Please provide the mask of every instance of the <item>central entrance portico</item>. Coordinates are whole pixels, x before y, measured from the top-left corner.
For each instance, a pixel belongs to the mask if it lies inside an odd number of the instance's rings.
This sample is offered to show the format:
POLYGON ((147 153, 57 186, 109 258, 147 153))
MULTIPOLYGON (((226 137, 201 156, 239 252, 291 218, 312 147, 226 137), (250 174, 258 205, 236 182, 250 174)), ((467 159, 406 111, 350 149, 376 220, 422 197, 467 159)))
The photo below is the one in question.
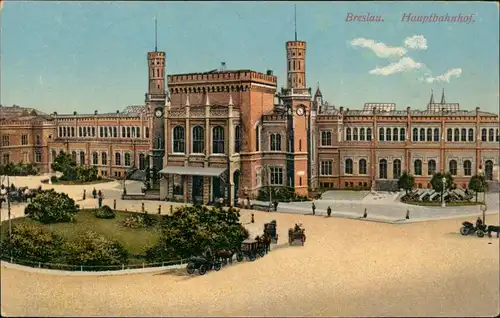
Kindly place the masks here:
POLYGON ((210 167, 177 166, 167 166, 159 172, 165 177, 160 181, 160 196, 161 200, 181 200, 185 203, 194 203, 207 204, 215 201, 221 198, 227 198, 228 188, 228 178, 225 176, 226 168, 210 167))

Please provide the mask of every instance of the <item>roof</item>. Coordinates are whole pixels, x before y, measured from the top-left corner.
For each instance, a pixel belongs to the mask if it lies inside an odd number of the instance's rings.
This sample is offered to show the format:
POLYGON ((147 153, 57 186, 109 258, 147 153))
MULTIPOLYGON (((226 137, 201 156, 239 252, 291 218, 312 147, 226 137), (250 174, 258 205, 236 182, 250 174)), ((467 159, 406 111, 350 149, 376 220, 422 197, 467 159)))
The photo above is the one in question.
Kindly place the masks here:
POLYGON ((176 76, 195 75, 207 74, 222 73, 242 73, 255 72, 259 73, 260 72, 250 70, 250 69, 230 70, 226 70, 214 69, 209 71, 203 72, 184 73, 174 74, 169 75, 172 76, 176 76))
POLYGON ((11 119, 31 119, 35 117, 42 116, 47 116, 49 115, 45 113, 33 108, 23 107, 17 105, 9 106, 2 106, 4 105, 0 106, 0 118, 11 119))
POLYGON ((320 90, 319 85, 316 91, 314 96, 317 97, 322 97, 322 94, 320 90))
POLYGON ((207 168, 203 167, 181 166, 168 166, 159 171, 159 173, 164 174, 174 174, 183 175, 206 176, 212 176, 217 177, 221 175, 227 168, 219 168, 209 167, 207 168))
MULTIPOLYGON (((442 116, 446 117, 461 116, 475 116, 478 114, 481 116, 489 116, 498 117, 499 115, 494 113, 482 111, 477 111, 475 110, 471 111, 467 110, 449 111, 442 112, 438 111, 424 110, 410 110, 409 112, 406 110, 394 110, 390 111, 377 111, 376 115, 380 117, 387 116, 405 116, 409 115, 414 116, 423 116, 438 117, 442 116)), ((346 110, 345 107, 341 115, 346 116, 372 116, 374 111, 362 110, 346 110)), ((328 108, 319 114, 325 116, 340 115, 340 109, 328 109, 328 108)))
POLYGON ((146 113, 148 110, 148 106, 146 105, 130 105, 132 106, 127 106, 122 113, 128 114, 133 113, 146 113))

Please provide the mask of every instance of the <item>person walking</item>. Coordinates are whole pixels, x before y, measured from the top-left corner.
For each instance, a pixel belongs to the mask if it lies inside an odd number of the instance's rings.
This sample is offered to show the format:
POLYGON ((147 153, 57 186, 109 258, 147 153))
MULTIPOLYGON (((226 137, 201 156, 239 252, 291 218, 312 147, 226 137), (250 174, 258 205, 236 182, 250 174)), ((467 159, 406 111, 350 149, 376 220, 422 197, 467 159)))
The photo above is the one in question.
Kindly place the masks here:
POLYGON ((312 211, 313 215, 315 215, 316 207, 313 201, 312 206, 312 211))
POLYGON ((98 207, 100 208, 102 207, 103 195, 101 191, 102 190, 99 190, 97 195, 98 197, 98 207))
POLYGON ((327 212, 328 217, 330 217, 332 212, 330 205, 329 207, 328 205, 327 212))

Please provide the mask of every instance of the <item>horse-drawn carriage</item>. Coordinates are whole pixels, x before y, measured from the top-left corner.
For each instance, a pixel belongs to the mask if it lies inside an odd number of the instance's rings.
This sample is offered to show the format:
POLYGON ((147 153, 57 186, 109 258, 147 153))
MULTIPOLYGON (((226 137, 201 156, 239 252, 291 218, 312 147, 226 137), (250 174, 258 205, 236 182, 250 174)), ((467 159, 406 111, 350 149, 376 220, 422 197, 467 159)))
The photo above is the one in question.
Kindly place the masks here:
POLYGON ((302 228, 301 225, 296 225, 295 228, 290 228, 288 232, 289 240, 289 245, 291 245, 298 241, 303 246, 306 240, 305 229, 302 228))
POLYGON ((262 257, 266 254, 267 248, 264 242, 253 239, 248 239, 244 241, 243 240, 241 248, 238 252, 236 256, 237 261, 241 262, 242 261, 246 258, 251 261, 255 261, 255 260, 258 256, 262 257))
POLYGON ((264 226, 264 235, 266 235, 270 237, 272 243, 278 244, 277 224, 278 223, 274 220, 269 223, 265 223, 264 226))
POLYGON ((199 275, 203 275, 208 271, 214 269, 212 270, 218 271, 222 268, 222 264, 219 259, 211 259, 204 257, 191 257, 188 262, 187 269, 188 274, 193 274, 197 269, 199 274, 199 275))

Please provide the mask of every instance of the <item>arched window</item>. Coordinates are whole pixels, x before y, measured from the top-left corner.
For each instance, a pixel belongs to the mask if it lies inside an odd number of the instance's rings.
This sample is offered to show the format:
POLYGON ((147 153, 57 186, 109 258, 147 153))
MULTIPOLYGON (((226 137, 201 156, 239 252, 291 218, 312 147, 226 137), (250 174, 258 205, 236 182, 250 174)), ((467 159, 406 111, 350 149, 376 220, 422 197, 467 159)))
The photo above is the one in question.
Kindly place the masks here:
POLYGON ((365 175, 367 174, 367 163, 365 159, 360 159, 358 165, 358 174, 365 175))
POLYGON ((379 178, 382 179, 387 179, 387 160, 383 159, 382 158, 379 162, 379 178))
POLYGON ((500 138, 499 129, 496 129, 496 142, 500 142, 500 138))
POLYGON ((419 141, 425 141, 425 130, 424 128, 420 128, 419 133, 419 141))
POLYGON ((456 176, 457 174, 457 161, 455 160, 450 160, 449 163, 449 171, 452 176, 456 176))
POLYGON ((398 141, 398 128, 393 128, 393 138, 392 136, 393 141, 398 141))
POLYGON ((472 174, 472 164, 470 160, 465 160, 463 163, 464 172, 464 176, 471 176, 472 174))
POLYGON ((346 131, 346 141, 351 141, 351 128, 347 128, 346 131))
POLYGON ((139 169, 141 170, 145 170, 146 166, 146 164, 145 155, 141 153, 139 156, 139 169))
POLYGON ((79 155, 80 159, 79 157, 80 161, 80 165, 82 165, 82 167, 85 163, 85 152, 81 151, 80 151, 79 155))
POLYGON ((107 165, 107 154, 106 152, 102 152, 101 155, 101 164, 103 165, 107 165))
POLYGON ((121 166, 121 154, 118 152, 116 152, 115 155, 115 165, 117 166, 121 166))
POLYGON ((393 179, 398 179, 401 175, 401 160, 397 159, 396 158, 393 162, 393 179))
POLYGON ((75 137, 75 128, 73 127, 71 127, 71 137, 75 137))
POLYGON ((390 128, 386 128, 386 141, 390 141, 392 140, 391 135, 391 130, 390 128))
POLYGON ((481 131, 481 140, 484 142, 488 141, 487 140, 487 129, 485 128, 484 127, 481 131))
POLYGON ((405 128, 400 128, 399 131, 399 140, 402 141, 406 141, 406 133, 405 128))
POLYGON ((453 130, 450 128, 448 128, 447 131, 447 141, 449 142, 453 141, 453 130))
POLYGON ((279 133, 275 133, 270 135, 270 150, 273 151, 281 151, 281 136, 279 133))
POLYGON ((431 160, 428 161, 428 173, 426 173, 430 176, 435 174, 436 172, 436 161, 431 159, 431 160))
POLYGON ((77 158, 77 154, 76 151, 72 151, 72 152, 71 156, 74 161, 76 162, 77 158))
POLYGON ((200 154, 205 152, 204 141, 205 136, 204 135, 204 128, 200 126, 195 126, 194 128, 193 126, 192 145, 192 153, 195 153, 200 154))
POLYGON ((212 141, 213 139, 212 146, 212 153, 217 154, 224 154, 224 128, 221 126, 217 126, 213 128, 212 135, 212 141))
POLYGON ((467 141, 467 130, 464 128, 462 128, 461 131, 461 141, 463 142, 467 141))
POLYGON ((241 126, 239 125, 238 124, 235 128, 235 142, 234 149, 235 153, 239 153, 240 151, 242 139, 240 138, 242 138, 241 133, 242 135, 241 126))
POLYGON ((183 126, 177 126, 173 128, 173 153, 184 153, 185 151, 185 130, 183 126))
POLYGON ((384 141, 385 137, 384 139, 385 135, 384 128, 379 128, 379 141, 384 141))
POLYGON ((93 152, 92 155, 92 159, 93 165, 98 165, 98 154, 97 152, 93 152))
POLYGON ((468 131, 468 140, 469 142, 473 142, 474 140, 474 129, 470 128, 468 131))
POLYGON ((454 142, 458 142, 460 137, 460 132, 458 128, 455 128, 454 131, 454 142))
POLYGON ((434 141, 437 142, 439 141, 439 128, 434 128, 434 141))
POLYGON ((367 141, 371 141, 372 139, 372 130, 371 128, 367 128, 366 133, 366 139, 367 141))
POLYGON ((361 141, 365 141, 365 128, 360 128, 359 135, 359 140, 361 141))
POLYGON ((485 163, 485 179, 489 181, 492 181, 493 179, 493 162, 491 160, 487 160, 485 163))
POLYGON ((418 130, 419 129, 415 128, 413 130, 412 136, 412 140, 413 142, 417 142, 418 140, 418 130))
POLYGON ((417 176, 421 176, 422 174, 422 161, 418 159, 414 161, 414 174, 417 176))
POLYGON ((332 132, 330 131, 322 131, 321 134, 321 146, 332 146, 332 132))
POLYGON ((429 127, 427 130, 427 141, 432 141, 433 136, 432 131, 431 127, 430 129, 429 127))
POLYGON ((345 174, 353 174, 353 160, 349 158, 345 160, 345 174))
POLYGON ((353 140, 356 141, 358 140, 358 128, 354 128, 353 131, 353 140))
POLYGON ((490 128, 489 130, 488 139, 489 142, 493 142, 495 138, 494 133, 494 129, 490 128))
POLYGON ((124 165, 128 167, 129 166, 131 166, 131 157, 130 153, 125 153, 124 156, 124 165))

